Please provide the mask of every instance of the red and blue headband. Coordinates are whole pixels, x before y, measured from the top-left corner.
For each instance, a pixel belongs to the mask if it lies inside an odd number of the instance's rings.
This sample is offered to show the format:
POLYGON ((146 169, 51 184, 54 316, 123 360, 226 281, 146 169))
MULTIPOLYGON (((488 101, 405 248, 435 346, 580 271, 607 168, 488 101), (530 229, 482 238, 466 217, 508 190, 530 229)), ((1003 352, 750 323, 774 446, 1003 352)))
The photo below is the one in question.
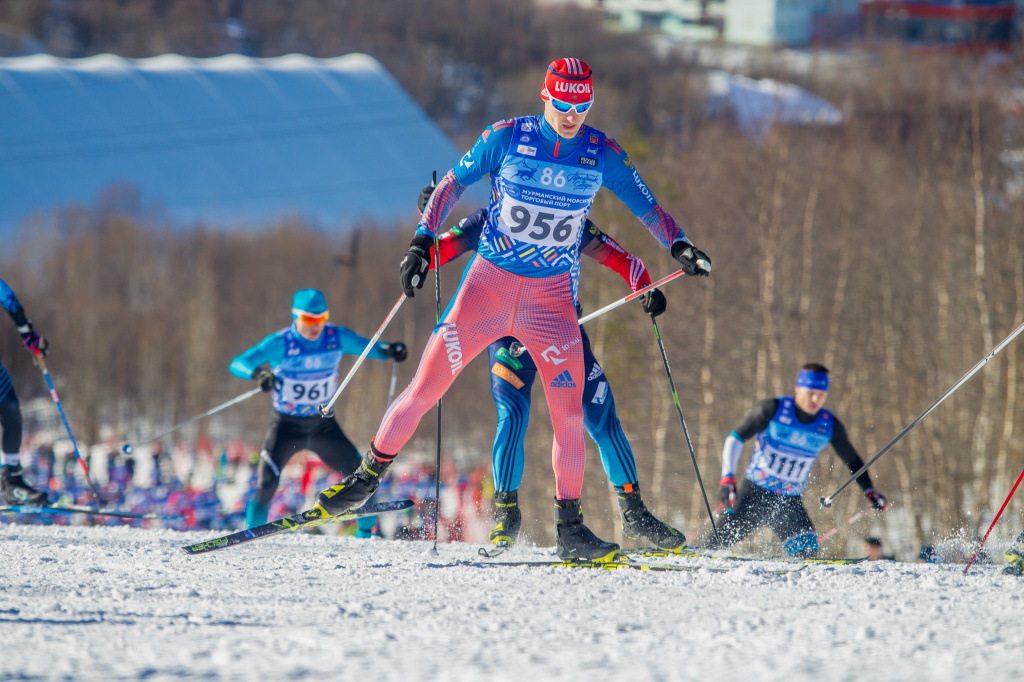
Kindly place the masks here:
POLYGON ((801 370, 798 375, 796 386, 821 391, 828 391, 829 387, 829 373, 809 370, 801 370))

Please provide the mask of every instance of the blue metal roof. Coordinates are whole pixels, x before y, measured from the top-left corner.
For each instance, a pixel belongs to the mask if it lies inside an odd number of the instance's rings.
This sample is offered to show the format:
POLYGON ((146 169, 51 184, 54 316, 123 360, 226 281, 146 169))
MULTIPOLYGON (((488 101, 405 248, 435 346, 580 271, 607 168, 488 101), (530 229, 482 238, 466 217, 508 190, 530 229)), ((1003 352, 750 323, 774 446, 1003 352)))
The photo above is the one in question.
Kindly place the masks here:
POLYGON ((354 54, 326 60, 296 54, 264 60, 234 55, 199 60, 173 55, 132 61, 108 54, 73 61, 45 55, 0 59, 0 234, 11 234, 28 214, 70 204, 91 205, 101 191, 117 183, 138 186, 143 205, 160 207, 173 222, 226 225, 265 225, 284 215, 300 215, 322 227, 343 227, 364 218, 386 221, 415 220, 415 199, 433 169, 442 174, 457 163, 461 153, 380 64, 368 55, 354 54))

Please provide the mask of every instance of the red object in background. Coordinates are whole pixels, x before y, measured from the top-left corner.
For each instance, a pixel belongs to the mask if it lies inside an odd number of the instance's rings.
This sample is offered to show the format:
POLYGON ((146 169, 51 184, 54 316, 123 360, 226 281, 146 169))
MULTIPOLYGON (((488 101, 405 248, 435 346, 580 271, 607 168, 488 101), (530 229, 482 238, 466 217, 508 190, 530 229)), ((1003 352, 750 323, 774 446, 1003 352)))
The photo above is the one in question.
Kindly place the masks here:
POLYGON ((898 0, 867 0, 860 3, 860 14, 865 38, 896 40, 920 47, 960 50, 984 47, 1009 47, 1014 35, 1015 8, 1012 3, 1003 1, 967 4, 956 4, 944 2, 917 2, 898 0))
POLYGON ((978 554, 1001 515, 1013 496, 1021 481, 1024 477, 1024 471, 1022 471, 1003 504, 1000 508, 984 537, 980 541, 971 558, 968 562, 962 574, 966 575, 969 569, 975 560, 978 554))

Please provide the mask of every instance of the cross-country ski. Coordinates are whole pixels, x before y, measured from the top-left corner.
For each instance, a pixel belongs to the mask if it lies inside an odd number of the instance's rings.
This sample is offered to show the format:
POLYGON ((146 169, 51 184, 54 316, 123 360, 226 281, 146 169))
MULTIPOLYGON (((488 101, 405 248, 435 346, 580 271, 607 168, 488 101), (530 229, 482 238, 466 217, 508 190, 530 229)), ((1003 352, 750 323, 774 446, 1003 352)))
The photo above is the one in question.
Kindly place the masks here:
POLYGON ((177 521, 184 520, 185 516, 177 515, 165 515, 114 510, 99 510, 88 507, 51 505, 47 506, 19 504, 0 506, 0 513, 25 514, 82 514, 96 516, 105 516, 130 519, 145 519, 169 521, 177 521))
POLYGON ((347 513, 335 516, 327 516, 317 509, 312 509, 220 537, 181 547, 186 554, 193 555, 202 554, 235 546, 244 543, 266 538, 279 533, 307 530, 329 524, 375 516, 384 513, 404 510, 414 506, 410 499, 390 502, 372 503, 347 513))

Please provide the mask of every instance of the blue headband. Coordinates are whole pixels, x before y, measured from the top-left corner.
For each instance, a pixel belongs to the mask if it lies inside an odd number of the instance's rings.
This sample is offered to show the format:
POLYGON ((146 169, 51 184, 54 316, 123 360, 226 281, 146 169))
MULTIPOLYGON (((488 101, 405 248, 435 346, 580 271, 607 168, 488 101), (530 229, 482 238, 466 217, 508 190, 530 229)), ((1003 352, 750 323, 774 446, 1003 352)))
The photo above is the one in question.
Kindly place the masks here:
POLYGON ((821 391, 828 391, 829 387, 829 375, 824 372, 819 372, 808 370, 801 370, 798 375, 796 386, 821 391))

